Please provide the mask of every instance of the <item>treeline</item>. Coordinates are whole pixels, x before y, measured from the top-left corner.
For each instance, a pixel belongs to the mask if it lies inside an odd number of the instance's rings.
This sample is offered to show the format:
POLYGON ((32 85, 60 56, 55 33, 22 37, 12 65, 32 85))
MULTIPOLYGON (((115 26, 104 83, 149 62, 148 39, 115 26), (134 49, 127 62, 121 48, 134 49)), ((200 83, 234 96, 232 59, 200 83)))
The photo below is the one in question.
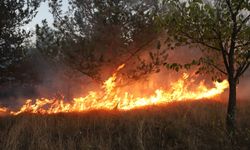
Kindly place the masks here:
MULTIPOLYGON (((28 1, 24 0, 18 1, 12 1, 4 0, 0 2, 1 13, 0 32, 0 68, 1 74, 0 81, 0 85, 9 85, 18 83, 25 84, 37 84, 42 78, 38 68, 42 61, 56 65, 62 65, 68 68, 68 75, 79 74, 89 77, 98 82, 102 81, 101 71, 108 66, 112 67, 116 67, 122 63, 128 63, 132 60, 138 64, 136 68, 126 75, 129 78, 134 78, 141 75, 156 71, 157 66, 164 61, 158 58, 159 52, 150 53, 149 57, 151 62, 147 64, 144 59, 138 57, 138 53, 157 40, 158 34, 156 20, 158 15, 163 9, 159 2, 152 0, 125 0, 88 0, 84 1, 80 0, 69 0, 67 10, 62 9, 62 1, 58 0, 51 0, 47 1, 50 11, 53 16, 53 26, 49 26, 46 19, 37 25, 33 33, 24 29, 25 25, 29 24, 36 15, 39 7, 44 0, 37 1, 37 0, 28 1)), ((158 50, 160 45, 158 43, 158 50)))

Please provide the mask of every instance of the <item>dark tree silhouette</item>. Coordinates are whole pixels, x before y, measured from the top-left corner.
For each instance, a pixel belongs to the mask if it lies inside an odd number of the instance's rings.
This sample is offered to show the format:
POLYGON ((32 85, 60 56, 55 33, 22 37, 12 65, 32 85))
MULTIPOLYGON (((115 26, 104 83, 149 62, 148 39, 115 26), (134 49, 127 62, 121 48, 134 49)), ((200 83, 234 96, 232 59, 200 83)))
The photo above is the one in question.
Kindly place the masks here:
POLYGON ((49 3, 54 19, 54 29, 50 28, 45 21, 44 21, 42 26, 37 26, 37 46, 41 51, 41 52, 47 56, 51 56, 52 60, 56 60, 64 63, 76 70, 96 80, 100 79, 99 71, 102 66, 112 65, 116 66, 123 62, 122 58, 125 54, 129 56, 142 50, 137 48, 154 40, 157 34, 154 30, 154 18, 157 11, 157 2, 152 0, 145 1, 141 0, 134 1, 110 0, 88 0, 84 1, 80 0, 69 0, 69 9, 65 13, 61 10, 62 2, 54 0, 49 3))
POLYGON ((167 0, 165 3, 168 9, 161 19, 159 21, 166 29, 169 36, 168 40, 173 44, 177 46, 182 45, 189 45, 198 46, 204 51, 204 56, 199 61, 195 61, 191 64, 199 64, 201 69, 196 73, 202 73, 202 71, 215 73, 213 74, 218 77, 226 76, 230 86, 229 93, 228 110, 226 120, 229 132, 234 131, 236 122, 235 123, 236 103, 236 86, 240 78, 250 65, 249 57, 250 59, 250 28, 249 24, 250 16, 250 4, 248 0, 216 0, 212 1, 198 0, 183 1, 177 0, 167 0))
POLYGON ((22 27, 30 22, 37 12, 37 8, 38 8, 42 0, 29 0, 31 1, 23 0, 1 0, 0 3, 0 40, 0 70, 1 74, 0 79, 0 84, 3 83, 17 80, 16 76, 21 74, 15 74, 16 67, 21 60, 26 56, 26 48, 25 48, 28 37, 30 37, 30 33, 21 28, 22 27))

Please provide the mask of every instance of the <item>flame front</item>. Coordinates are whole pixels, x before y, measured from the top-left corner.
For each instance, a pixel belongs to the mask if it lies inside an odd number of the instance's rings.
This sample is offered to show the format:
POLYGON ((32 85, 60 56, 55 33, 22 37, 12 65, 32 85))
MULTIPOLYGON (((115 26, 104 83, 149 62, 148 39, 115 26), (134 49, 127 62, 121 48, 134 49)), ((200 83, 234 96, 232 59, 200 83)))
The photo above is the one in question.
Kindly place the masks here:
POLYGON ((0 116, 3 115, 7 114, 8 113, 8 109, 4 107, 1 108, 0 106, 0 116))
POLYGON ((203 81, 198 84, 198 86, 191 90, 189 89, 189 85, 193 83, 189 81, 190 76, 186 73, 183 74, 182 78, 171 84, 170 90, 156 89, 153 95, 149 96, 141 97, 137 97, 130 93, 126 92, 121 92, 120 88, 117 87, 117 73, 126 65, 120 65, 113 75, 104 82, 102 88, 101 92, 90 91, 85 97, 74 98, 72 102, 66 102, 62 100, 54 99, 46 99, 44 98, 35 100, 35 103, 31 100, 26 100, 25 104, 17 111, 11 111, 6 108, 0 108, 0 113, 8 113, 13 115, 17 115, 26 112, 33 113, 50 114, 70 112, 80 112, 94 110, 102 109, 107 110, 115 110, 113 109, 122 110, 129 110, 146 106, 166 104, 172 102, 176 101, 189 100, 197 100, 207 98, 212 98, 224 92, 224 90, 228 88, 228 82, 225 80, 221 82, 214 82, 214 88, 209 88, 205 86, 203 81))

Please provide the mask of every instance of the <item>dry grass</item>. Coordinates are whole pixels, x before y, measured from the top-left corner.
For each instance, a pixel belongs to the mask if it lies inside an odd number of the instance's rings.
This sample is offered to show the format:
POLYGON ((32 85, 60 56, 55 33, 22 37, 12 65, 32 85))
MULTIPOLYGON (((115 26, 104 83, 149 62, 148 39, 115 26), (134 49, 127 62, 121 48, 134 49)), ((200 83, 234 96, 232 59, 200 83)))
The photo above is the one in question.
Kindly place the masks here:
POLYGON ((15 150, 19 149, 30 150, 77 150, 81 149, 85 150, 108 150, 112 149, 117 150, 141 150, 156 150, 165 149, 170 150, 174 149, 193 150, 199 150, 244 149, 250 149, 250 102, 240 102, 238 114, 238 128, 234 146, 229 140, 224 127, 224 120, 226 109, 226 105, 221 102, 209 101, 197 102, 189 102, 175 103, 160 107, 153 107, 126 112, 120 112, 114 111, 110 112, 104 111, 95 111, 83 114, 61 114, 46 116, 48 115, 37 115, 25 114, 14 117, 4 117, 0 118, 0 149, 5 150, 15 150))

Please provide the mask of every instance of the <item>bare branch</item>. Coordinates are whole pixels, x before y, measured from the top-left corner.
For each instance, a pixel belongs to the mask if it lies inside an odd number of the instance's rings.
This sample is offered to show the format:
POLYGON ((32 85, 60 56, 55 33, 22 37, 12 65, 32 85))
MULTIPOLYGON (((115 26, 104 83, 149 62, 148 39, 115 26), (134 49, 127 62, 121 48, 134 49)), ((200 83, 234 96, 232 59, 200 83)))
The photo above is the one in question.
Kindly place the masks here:
POLYGON ((224 70, 220 68, 216 65, 212 63, 206 62, 204 63, 208 63, 206 64, 210 65, 216 69, 220 72, 224 74, 224 75, 228 75, 227 74, 224 70))
POLYGON ((141 51, 144 49, 142 48, 146 48, 144 47, 149 45, 157 39, 153 38, 149 40, 142 45, 138 48, 132 53, 131 54, 127 59, 122 62, 122 63, 126 63, 125 64, 135 56, 141 51))

